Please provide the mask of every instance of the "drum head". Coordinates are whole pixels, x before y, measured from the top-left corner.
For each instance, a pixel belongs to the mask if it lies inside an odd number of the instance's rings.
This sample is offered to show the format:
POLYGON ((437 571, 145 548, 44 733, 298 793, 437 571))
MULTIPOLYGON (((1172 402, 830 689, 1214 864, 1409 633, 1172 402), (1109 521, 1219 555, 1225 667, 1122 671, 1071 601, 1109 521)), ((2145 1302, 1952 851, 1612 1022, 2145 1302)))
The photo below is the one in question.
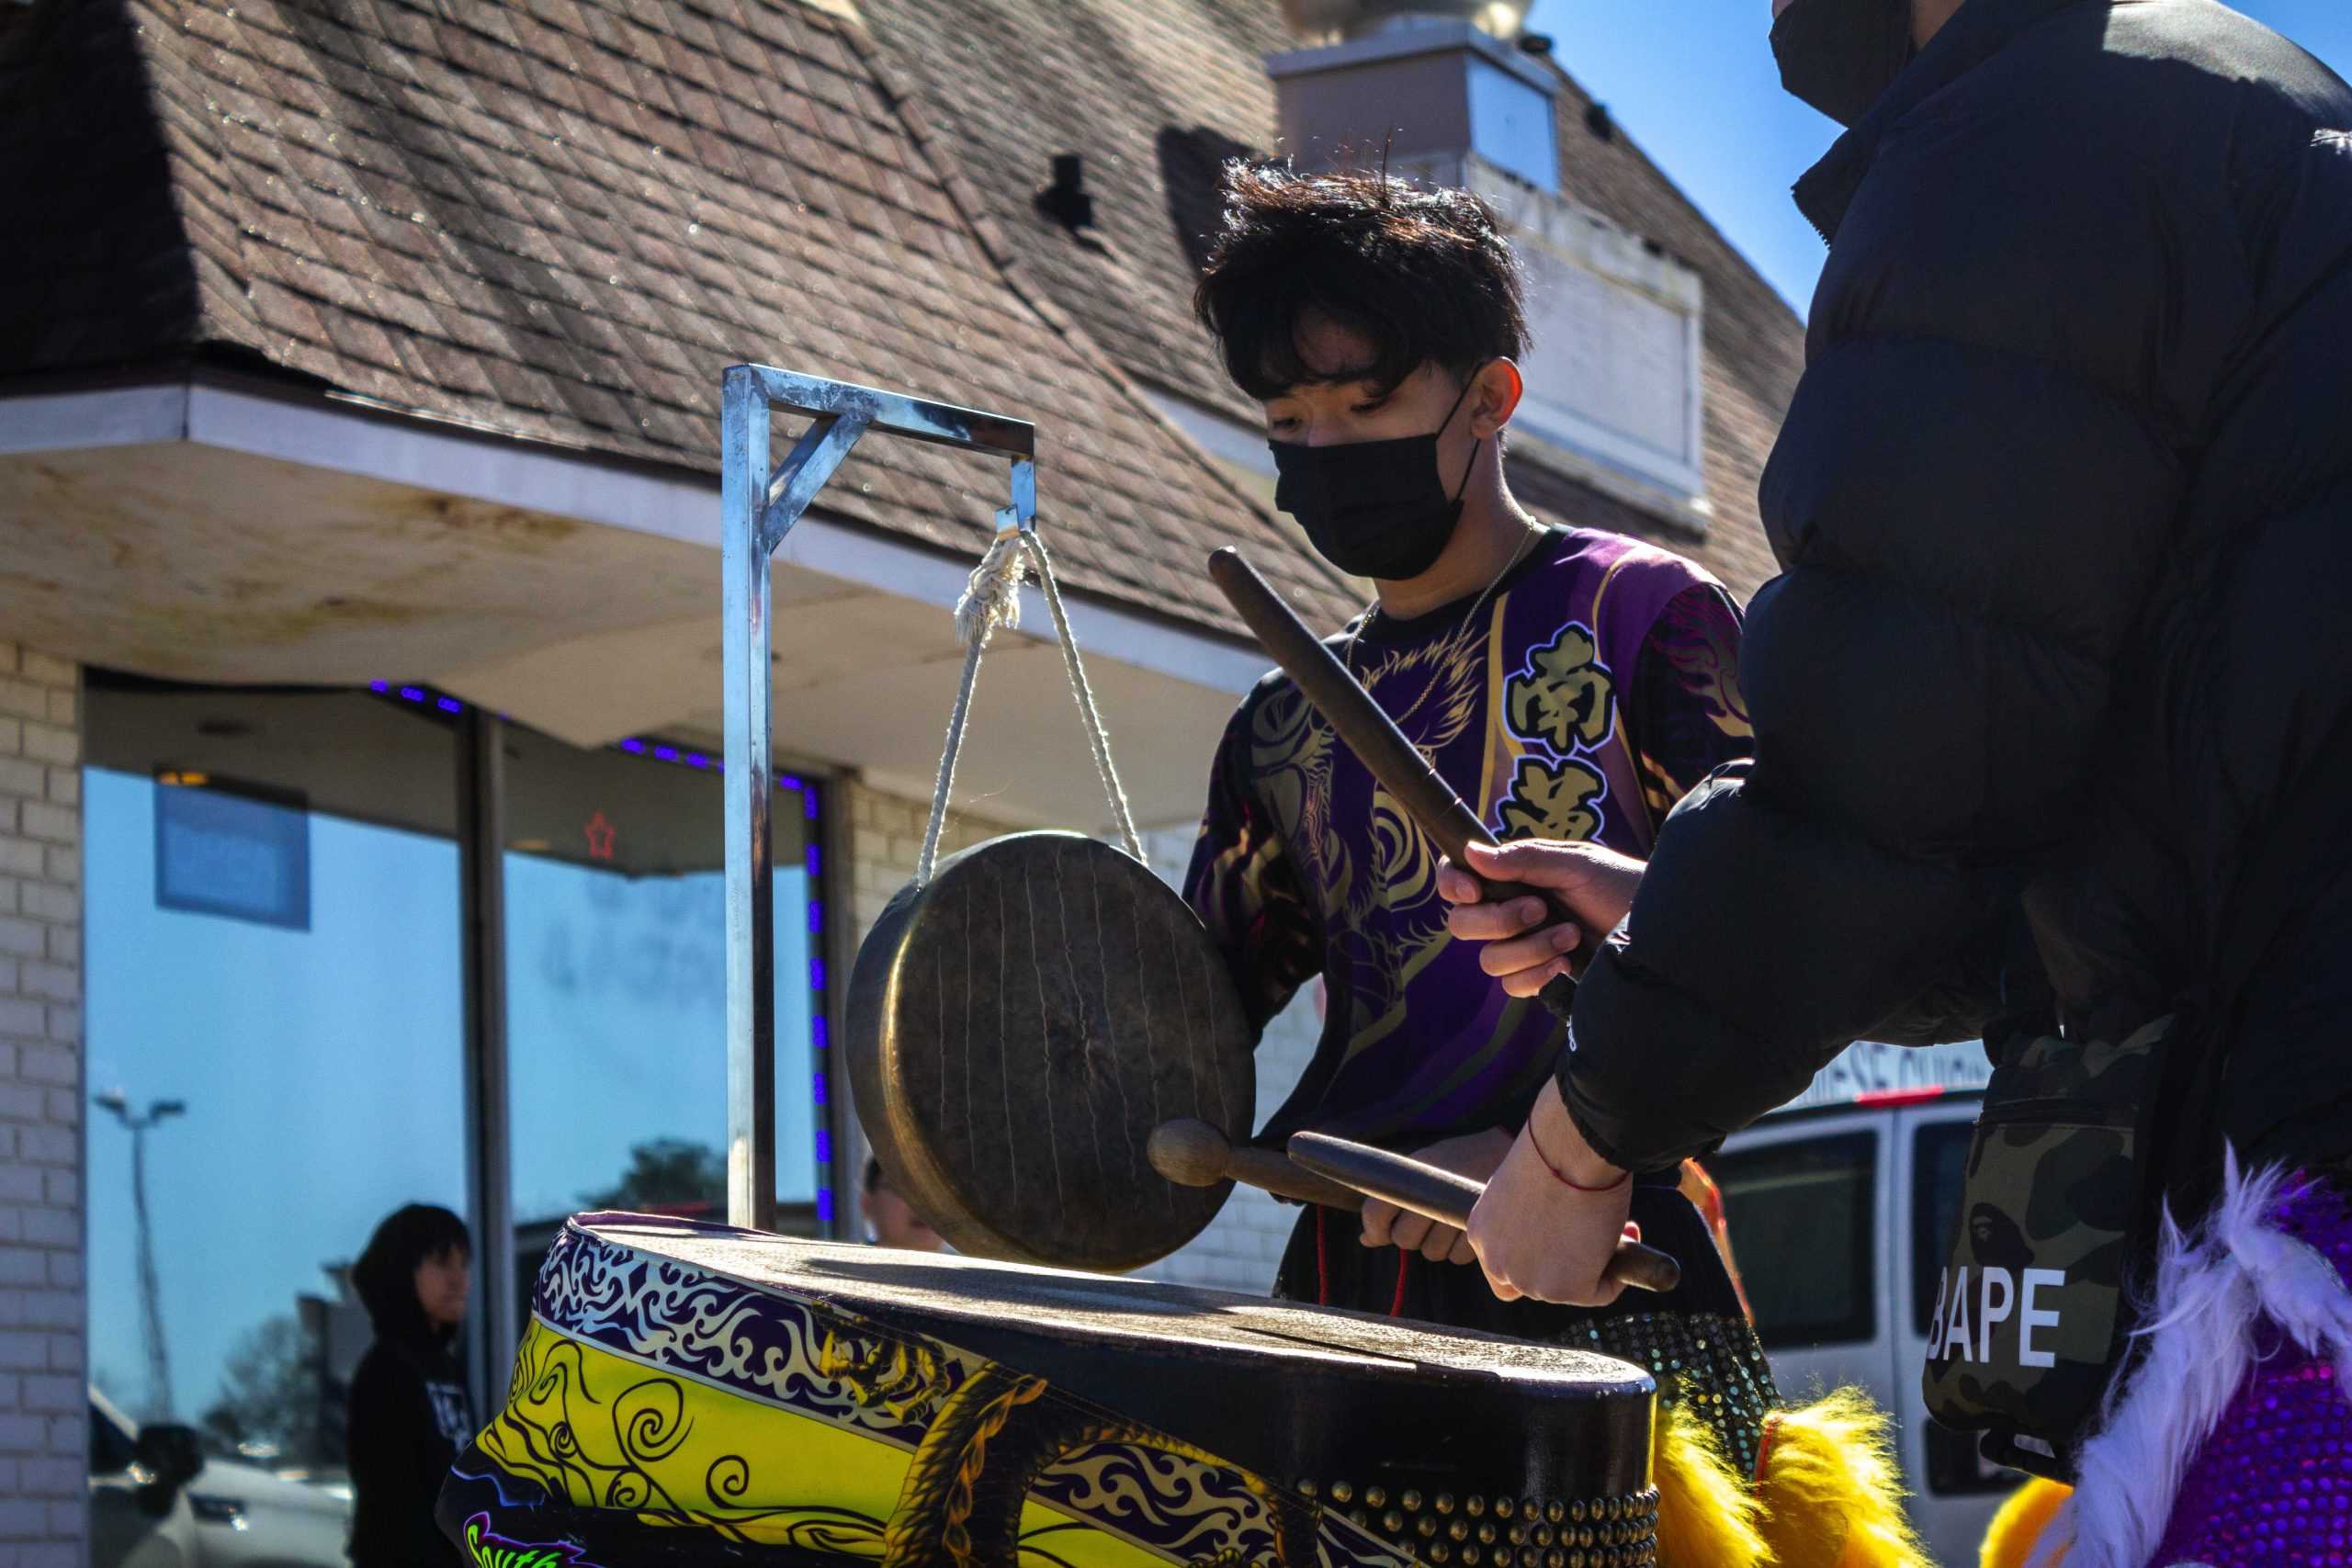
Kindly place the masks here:
POLYGON ((1156 1174, 1144 1156, 1150 1131, 1170 1118, 1198 1117, 1241 1141, 1254 1116, 1253 1035, 1221 957, 1181 896, 1128 854, 1081 835, 1035 831, 991 840, 942 862, 929 885, 901 890, 865 942, 852 979, 847 1046, 860 1118, 895 1187, 959 1251, 1014 1261, 1114 1272, 1138 1267, 1174 1252, 1209 1224, 1230 1188, 1180 1188, 1156 1174))

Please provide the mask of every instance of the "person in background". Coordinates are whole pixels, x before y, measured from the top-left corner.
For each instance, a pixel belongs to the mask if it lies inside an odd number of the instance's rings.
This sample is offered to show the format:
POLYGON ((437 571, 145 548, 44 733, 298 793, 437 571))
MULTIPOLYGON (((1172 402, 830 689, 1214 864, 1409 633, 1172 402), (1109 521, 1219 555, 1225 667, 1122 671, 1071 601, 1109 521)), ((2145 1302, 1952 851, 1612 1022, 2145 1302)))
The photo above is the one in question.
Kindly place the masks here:
POLYGON ((944 1251, 944 1242, 889 1183, 877 1157, 869 1156, 864 1179, 864 1211, 871 1229, 873 1245, 915 1251, 944 1251))
POLYGON ((444 1207, 411 1203, 382 1220, 353 1269, 353 1285, 377 1332, 355 1374, 348 1403, 346 1448, 356 1497, 349 1555, 357 1568, 411 1568, 463 1560, 435 1527, 434 1511, 447 1471, 477 1426, 465 1378, 452 1348, 469 1297, 471 1245, 462 1219, 444 1207))

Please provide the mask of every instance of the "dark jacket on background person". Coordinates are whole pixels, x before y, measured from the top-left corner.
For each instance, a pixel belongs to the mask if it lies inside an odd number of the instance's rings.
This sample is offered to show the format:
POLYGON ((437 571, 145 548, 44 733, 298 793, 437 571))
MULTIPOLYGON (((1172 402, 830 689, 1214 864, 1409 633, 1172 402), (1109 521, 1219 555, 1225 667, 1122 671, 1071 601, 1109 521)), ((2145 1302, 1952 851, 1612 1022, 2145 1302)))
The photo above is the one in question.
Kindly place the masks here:
MULTIPOLYGON (((1809 320, 1808 365, 1761 487, 1764 519, 1784 570, 1751 604, 1744 661, 1757 752, 1693 792, 1665 828, 1630 916, 1578 988, 1561 1077, 1569 1110, 1600 1153, 1641 1168, 1700 1153, 1790 1097, 1851 1039, 1962 1040, 2023 1019, 2109 1041, 2176 1007, 2211 967, 2216 908, 2352 700, 2352 90, 2290 43, 2209 0, 1969 0, 1796 192, 1832 245, 1809 320)), ((2254 1159, 2329 1164, 2352 1152, 2351 810, 2307 849, 2294 915, 2272 942, 2226 1044, 2218 1129, 2254 1159)))
POLYGON ((355 1280, 378 1334, 354 1375, 348 1401, 346 1452, 355 1494, 350 1555, 356 1568, 402 1568, 459 1562, 462 1555, 436 1529, 433 1512, 451 1462, 476 1432, 469 1394, 453 1348, 456 1331, 430 1325, 409 1279, 398 1279, 370 1290, 366 1280, 355 1280))

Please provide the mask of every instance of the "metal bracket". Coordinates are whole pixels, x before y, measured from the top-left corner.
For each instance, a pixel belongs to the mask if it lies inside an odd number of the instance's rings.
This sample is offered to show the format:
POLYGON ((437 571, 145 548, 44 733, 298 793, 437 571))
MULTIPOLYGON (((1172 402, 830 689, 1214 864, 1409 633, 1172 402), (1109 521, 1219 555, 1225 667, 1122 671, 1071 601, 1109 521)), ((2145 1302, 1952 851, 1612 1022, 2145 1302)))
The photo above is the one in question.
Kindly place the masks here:
POLYGON ((772 1230, 775 1216, 776 1134, 775 1063, 775 990, 771 820, 773 785, 771 570, 774 552, 862 436, 870 431, 1009 458, 1009 504, 997 513, 997 528, 1035 529, 1035 427, 1029 422, 767 367, 737 365, 724 371, 722 406, 722 523, 727 997, 729 1088, 728 1213, 730 1224, 772 1230), (770 468, 771 417, 778 410, 811 415, 813 420, 779 467, 770 468))

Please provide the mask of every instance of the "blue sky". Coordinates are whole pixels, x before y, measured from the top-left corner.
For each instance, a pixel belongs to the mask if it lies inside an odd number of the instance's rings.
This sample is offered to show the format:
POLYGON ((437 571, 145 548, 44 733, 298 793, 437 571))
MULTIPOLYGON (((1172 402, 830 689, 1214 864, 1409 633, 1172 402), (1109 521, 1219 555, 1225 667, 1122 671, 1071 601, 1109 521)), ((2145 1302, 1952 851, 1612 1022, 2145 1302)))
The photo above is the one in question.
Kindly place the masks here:
MULTIPOLYGON (((1838 134, 1834 124, 1781 93, 1769 42, 1771 0, 1536 0, 1529 26, 1555 39, 1557 62, 1611 108, 1613 116, 1802 314, 1807 306, 1824 252, 1820 241, 1789 201, 1789 186, 1838 134)), ((2281 31, 2343 73, 2352 74, 2352 6, 2345 0, 2239 0, 2236 8, 2281 31)))

